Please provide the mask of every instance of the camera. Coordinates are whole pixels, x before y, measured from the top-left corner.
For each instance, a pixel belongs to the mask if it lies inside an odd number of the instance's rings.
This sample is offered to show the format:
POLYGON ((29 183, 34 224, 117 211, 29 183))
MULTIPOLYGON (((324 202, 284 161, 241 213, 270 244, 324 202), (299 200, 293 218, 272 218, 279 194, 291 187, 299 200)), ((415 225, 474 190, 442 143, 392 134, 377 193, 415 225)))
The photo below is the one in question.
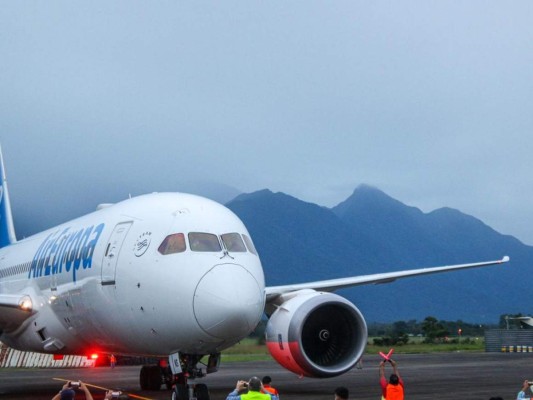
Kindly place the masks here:
POLYGON ((529 386, 532 386, 533 385, 533 381, 529 381, 527 382, 529 386))
POLYGON ((80 381, 70 381, 68 385, 68 386, 73 388, 75 389, 80 387, 80 381))
POLYGON ((112 391, 111 393, 112 399, 117 398, 123 393, 120 391, 112 391))

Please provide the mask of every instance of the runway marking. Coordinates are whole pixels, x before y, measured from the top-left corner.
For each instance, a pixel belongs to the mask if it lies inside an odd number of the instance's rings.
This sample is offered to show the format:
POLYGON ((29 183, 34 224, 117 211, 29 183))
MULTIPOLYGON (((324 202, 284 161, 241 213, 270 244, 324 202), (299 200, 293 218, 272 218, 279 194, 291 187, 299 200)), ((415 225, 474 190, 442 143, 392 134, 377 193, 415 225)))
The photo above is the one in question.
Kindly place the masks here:
MULTIPOLYGON (((126 392, 123 393, 127 394, 130 398, 131 397, 142 400, 156 400, 149 398, 140 396, 126 392)), ((111 389, 87 383, 84 381, 82 381, 86 386, 103 390, 107 391, 111 389)), ((51 378, 54 380, 68 382, 70 381, 70 379, 58 378, 51 378)))

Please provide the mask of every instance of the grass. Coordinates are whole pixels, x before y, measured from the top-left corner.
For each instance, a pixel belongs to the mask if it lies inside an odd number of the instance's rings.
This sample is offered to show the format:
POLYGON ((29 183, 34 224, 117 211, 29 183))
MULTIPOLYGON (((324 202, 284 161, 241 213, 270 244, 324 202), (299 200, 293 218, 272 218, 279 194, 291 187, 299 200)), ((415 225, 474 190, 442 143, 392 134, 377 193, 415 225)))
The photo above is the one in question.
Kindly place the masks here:
POLYGON ((247 338, 232 347, 222 352, 222 361, 226 362, 251 361, 260 361, 271 360, 272 358, 269 353, 265 344, 259 344, 257 338, 247 338))
MULTIPOLYGON (((413 340, 409 343, 405 345, 389 346, 394 348, 395 353, 409 353, 413 354, 418 353, 452 352, 462 351, 463 352, 483 352, 485 349, 485 344, 483 339, 477 339, 473 338, 472 340, 464 341, 457 343, 422 343, 422 340, 413 340)), ((376 346, 372 344, 368 344, 365 353, 368 354, 376 354, 380 351, 388 350, 387 346, 376 346)), ((372 343, 371 338, 368 343, 372 343)))
MULTIPOLYGON (((409 344, 398 346, 389 346, 394 348, 396 353, 409 353, 413 354, 418 353, 451 352, 483 352, 485 347, 483 338, 470 338, 464 339, 459 343, 446 343, 430 344, 422 343, 423 338, 411 338, 409 344)), ((264 361, 272 359, 267 349, 266 345, 258 343, 257 338, 247 338, 236 345, 222 352, 222 361, 227 362, 258 361, 264 361)), ((387 353, 390 347, 385 346, 376 346, 372 344, 373 338, 369 338, 365 354, 377 354, 381 351, 387 353)))

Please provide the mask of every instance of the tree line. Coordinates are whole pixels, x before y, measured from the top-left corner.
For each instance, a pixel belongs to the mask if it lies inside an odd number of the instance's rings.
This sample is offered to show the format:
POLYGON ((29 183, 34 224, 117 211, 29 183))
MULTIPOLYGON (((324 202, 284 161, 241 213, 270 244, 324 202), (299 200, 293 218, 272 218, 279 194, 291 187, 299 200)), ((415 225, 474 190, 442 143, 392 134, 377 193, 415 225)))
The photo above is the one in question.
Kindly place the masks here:
POLYGON ((523 316, 520 314, 506 314, 501 316, 498 324, 489 324, 469 323, 461 320, 453 321, 438 320, 436 317, 430 316, 426 317, 423 321, 412 320, 406 321, 397 321, 393 323, 370 323, 368 326, 369 337, 374 337, 373 342, 377 345, 400 345, 409 343, 410 338, 415 337, 423 337, 423 342, 428 343, 434 343, 445 342, 451 340, 467 340, 472 337, 483 337, 486 329, 516 329, 521 328, 518 320, 513 320, 512 318, 523 316))

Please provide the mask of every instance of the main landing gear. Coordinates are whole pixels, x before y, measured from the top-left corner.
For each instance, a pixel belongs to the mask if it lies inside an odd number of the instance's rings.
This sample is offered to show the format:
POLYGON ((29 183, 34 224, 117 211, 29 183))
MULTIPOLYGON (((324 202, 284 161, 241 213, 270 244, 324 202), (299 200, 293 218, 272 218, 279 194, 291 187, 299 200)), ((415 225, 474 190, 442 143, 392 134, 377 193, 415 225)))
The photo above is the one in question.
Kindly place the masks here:
POLYGON ((206 366, 206 372, 197 366, 204 355, 190 355, 184 354, 179 356, 181 371, 174 375, 165 360, 161 360, 159 365, 146 365, 141 368, 140 375, 140 385, 142 390, 159 390, 164 383, 168 390, 172 390, 172 400, 210 400, 209 390, 205 384, 189 384, 187 380, 204 377, 207 373, 217 372, 220 359, 220 353, 209 355, 208 363, 206 366))

